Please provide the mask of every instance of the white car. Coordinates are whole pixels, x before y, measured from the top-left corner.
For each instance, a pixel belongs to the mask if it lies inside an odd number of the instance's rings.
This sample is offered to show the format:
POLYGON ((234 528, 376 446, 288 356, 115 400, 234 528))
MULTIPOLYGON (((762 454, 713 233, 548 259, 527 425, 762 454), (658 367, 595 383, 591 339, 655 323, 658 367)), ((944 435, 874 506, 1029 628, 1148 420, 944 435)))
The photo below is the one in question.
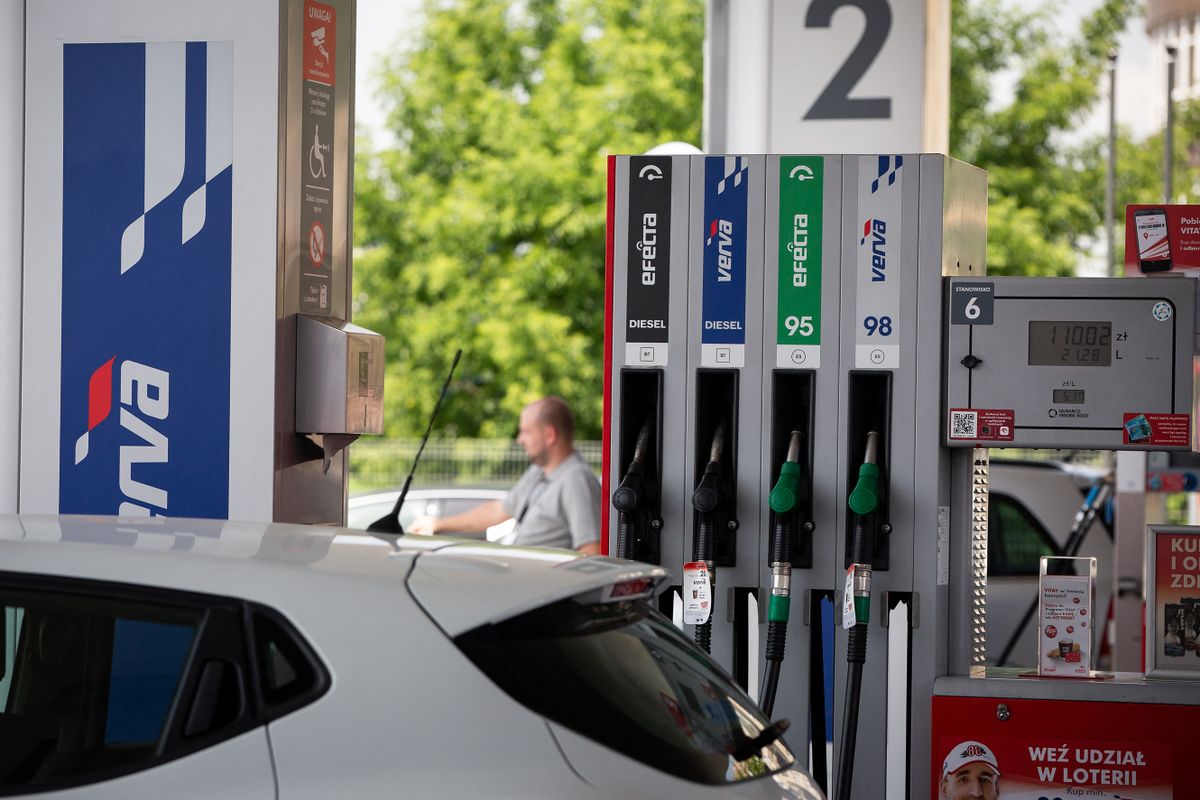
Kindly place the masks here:
POLYGON ((592 798, 665 797, 821 798, 778 731, 720 669, 652 607, 667 575, 660 567, 563 551, 526 549, 427 537, 376 537, 319 527, 166 519, 0 516, 0 597, 4 676, 0 683, 0 793, 62 798, 310 798, 433 797, 592 798))
MULTIPOLYGON (((507 494, 506 490, 449 487, 443 488, 409 489, 398 518, 404 530, 419 516, 430 516, 436 518, 463 513, 491 500, 503 500, 507 494)), ((371 524, 391 512, 399 495, 399 489, 353 496, 348 500, 347 527, 356 530, 366 530, 371 524)), ((515 527, 515 521, 511 519, 489 528, 485 531, 455 534, 459 538, 484 539, 491 542, 505 541, 515 527)))
MULTIPOLYGON (((987 608, 987 661, 998 666, 1033 667, 1037 662, 1037 635, 1036 604, 1040 557, 1066 555, 1075 521, 1089 491, 1108 474, 1104 470, 1055 462, 1007 461, 993 458, 990 467, 987 608)), ((1093 611, 1101 622, 1106 618, 1111 594, 1114 551, 1112 528, 1101 513, 1081 536, 1075 556, 1096 556, 1098 569, 1093 611)), ((1094 646, 1100 647, 1099 631, 1094 646)))

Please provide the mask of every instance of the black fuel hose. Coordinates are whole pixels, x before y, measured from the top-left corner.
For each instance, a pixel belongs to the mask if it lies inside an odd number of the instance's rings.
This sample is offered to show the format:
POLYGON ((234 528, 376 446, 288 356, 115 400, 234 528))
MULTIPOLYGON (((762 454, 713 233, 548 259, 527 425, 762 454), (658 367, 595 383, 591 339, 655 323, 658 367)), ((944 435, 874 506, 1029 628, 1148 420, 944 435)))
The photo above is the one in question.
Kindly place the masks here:
POLYGON ((707 621, 696 625, 694 637, 697 644, 707 653, 711 653, 712 612, 715 608, 715 567, 713 562, 714 540, 713 528, 716 523, 716 513, 721 503, 720 483, 726 433, 726 426, 722 420, 714 432, 710 447, 710 455, 701 478, 692 496, 692 505, 698 516, 695 542, 697 560, 706 564, 710 587, 710 612, 707 621))
POLYGON ((797 487, 799 482, 801 434, 797 430, 790 433, 787 456, 781 467, 780 476, 769 496, 769 506, 776 515, 771 540, 770 564, 772 571, 772 584, 768 612, 768 624, 765 650, 766 672, 759 704, 768 718, 772 716, 782 662, 785 656, 787 627, 790 614, 790 586, 792 551, 791 516, 797 500, 797 487))
POLYGON ((841 743, 835 787, 837 800, 850 800, 854 765, 863 666, 866 660, 870 603, 871 564, 873 557, 868 519, 878 506, 878 488, 879 469, 877 465, 878 433, 872 430, 868 435, 864 459, 859 471, 859 477, 848 504, 855 515, 851 546, 851 558, 853 573, 852 591, 856 622, 848 631, 847 650, 848 670, 841 743))
POLYGON ((617 557, 633 560, 635 553, 635 543, 636 539, 630 517, 642 507, 646 497, 644 473, 651 432, 651 422, 648 418, 641 427, 635 444, 634 453, 625 475, 612 497, 612 504, 618 512, 618 528, 617 557))

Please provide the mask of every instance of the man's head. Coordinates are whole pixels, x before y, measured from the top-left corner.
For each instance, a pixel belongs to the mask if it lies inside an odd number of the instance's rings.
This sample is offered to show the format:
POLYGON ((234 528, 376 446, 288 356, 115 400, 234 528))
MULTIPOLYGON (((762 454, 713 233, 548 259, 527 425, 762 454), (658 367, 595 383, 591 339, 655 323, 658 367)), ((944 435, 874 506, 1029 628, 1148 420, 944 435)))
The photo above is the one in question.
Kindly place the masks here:
POLYGON ((943 763, 940 797, 944 800, 994 800, 999 797, 999 772, 997 760, 989 748, 978 741, 964 741, 953 748, 947 755, 943 763))
POLYGON ((572 414, 564 399, 551 396, 531 403, 521 412, 517 441, 524 449, 531 463, 541 466, 556 463, 569 455, 573 448, 574 423, 572 414))

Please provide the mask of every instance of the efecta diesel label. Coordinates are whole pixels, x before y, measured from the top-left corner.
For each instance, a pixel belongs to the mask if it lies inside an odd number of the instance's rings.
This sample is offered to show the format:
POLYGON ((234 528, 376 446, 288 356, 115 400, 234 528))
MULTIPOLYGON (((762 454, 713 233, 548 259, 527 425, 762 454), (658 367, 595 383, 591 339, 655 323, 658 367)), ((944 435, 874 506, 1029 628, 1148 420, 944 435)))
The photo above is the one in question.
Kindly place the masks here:
POLYGON ((820 366, 823 201, 824 159, 820 157, 782 157, 780 161, 779 188, 779 225, 777 315, 777 367, 814 369, 820 366))
MULTIPOLYGON (((628 189, 629 204, 626 282, 627 304, 625 340, 629 345, 664 344, 668 341, 669 307, 669 278, 672 182, 672 162, 670 157, 642 157, 630 158, 628 189)), ((626 365, 666 366, 667 350, 665 346, 652 347, 626 346, 626 365)))

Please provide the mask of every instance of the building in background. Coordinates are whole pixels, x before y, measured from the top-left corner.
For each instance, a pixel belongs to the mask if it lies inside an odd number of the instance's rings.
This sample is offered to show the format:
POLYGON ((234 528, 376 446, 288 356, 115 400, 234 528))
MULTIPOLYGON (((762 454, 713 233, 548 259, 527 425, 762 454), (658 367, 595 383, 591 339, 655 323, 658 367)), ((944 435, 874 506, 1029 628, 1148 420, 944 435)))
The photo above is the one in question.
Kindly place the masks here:
POLYGON ((1200 97, 1200 70, 1197 66, 1197 45, 1200 34, 1200 0, 1147 0, 1145 12, 1146 30, 1151 42, 1151 73, 1153 84, 1148 88, 1147 113, 1154 114, 1155 128, 1162 127, 1166 118, 1166 105, 1165 100, 1167 73, 1167 47, 1176 47, 1176 67, 1174 101, 1180 101, 1200 97))

